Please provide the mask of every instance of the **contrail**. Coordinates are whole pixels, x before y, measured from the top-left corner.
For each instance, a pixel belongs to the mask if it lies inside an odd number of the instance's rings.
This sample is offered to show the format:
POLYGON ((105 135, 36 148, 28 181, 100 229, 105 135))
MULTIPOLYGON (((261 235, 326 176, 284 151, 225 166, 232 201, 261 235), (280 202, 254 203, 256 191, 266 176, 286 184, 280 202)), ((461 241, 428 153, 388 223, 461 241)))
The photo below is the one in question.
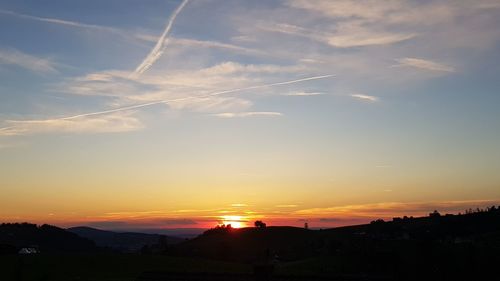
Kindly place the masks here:
POLYGON ((161 56, 164 50, 165 46, 165 42, 175 20, 177 16, 188 2, 190 0, 184 0, 177 8, 171 16, 163 32, 159 38, 155 46, 148 55, 142 62, 135 70, 133 74, 136 75, 140 75, 151 67, 161 56))
MULTIPOLYGON (((333 74, 328 75, 316 76, 281 82, 246 87, 233 89, 214 92, 203 95, 195 96, 189 96, 181 98, 154 101, 150 102, 113 109, 82 114, 51 119, 34 120, 37 121, 66 120, 70 120, 85 117, 105 114, 135 109, 146 107, 159 104, 166 104, 174 102, 196 99, 211 97, 221 95, 255 89, 285 85, 303 82, 307 81, 323 79, 336 76, 333 74)), ((12 126, 8 127, 0 128, 0 131, 5 131, 14 128, 18 126, 12 126)), ((28 121, 33 121, 31 120, 25 120, 28 121)))
POLYGON ((18 13, 8 10, 4 10, 0 9, 0 14, 10 15, 12 16, 38 21, 51 23, 55 24, 71 26, 75 27, 92 29, 109 31, 112 32, 116 32, 119 30, 109 27, 101 26, 97 25, 87 24, 79 22, 72 21, 53 18, 50 18, 34 16, 25 14, 18 13))

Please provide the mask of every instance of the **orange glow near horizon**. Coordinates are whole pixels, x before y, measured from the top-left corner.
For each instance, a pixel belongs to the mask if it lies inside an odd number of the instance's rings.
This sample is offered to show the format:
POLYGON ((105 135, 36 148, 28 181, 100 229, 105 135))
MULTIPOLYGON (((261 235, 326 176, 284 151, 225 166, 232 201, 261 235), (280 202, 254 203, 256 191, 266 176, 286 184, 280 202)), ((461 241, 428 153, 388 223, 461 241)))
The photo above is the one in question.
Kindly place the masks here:
POLYGON ((226 225, 230 225, 229 224, 234 228, 239 228, 246 227, 248 226, 246 218, 242 216, 232 215, 223 215, 225 216, 221 216, 222 224, 226 225))
POLYGON ((259 206, 252 202, 220 204, 219 209, 215 204, 201 206, 197 209, 188 209, 184 208, 165 210, 160 209, 124 210, 115 211, 110 206, 109 211, 78 212, 58 212, 54 209, 46 212, 40 207, 35 208, 38 212, 34 214, 28 213, 26 208, 19 208, 17 213, 12 212, 0 215, 0 222, 26 222, 40 224, 46 223, 62 227, 87 226, 108 230, 131 231, 137 231, 141 229, 161 229, 194 228, 207 229, 223 225, 230 225, 235 228, 253 227, 253 221, 260 220, 271 226, 288 226, 303 227, 306 221, 310 228, 325 228, 368 223, 373 220, 379 219, 390 220, 395 217, 410 216, 418 217, 427 215, 434 210, 444 213, 458 213, 468 209, 482 208, 495 205, 500 205, 500 200, 492 200, 469 200, 422 202, 390 202, 341 205, 330 207, 317 207, 298 203, 277 205, 273 207, 259 206))

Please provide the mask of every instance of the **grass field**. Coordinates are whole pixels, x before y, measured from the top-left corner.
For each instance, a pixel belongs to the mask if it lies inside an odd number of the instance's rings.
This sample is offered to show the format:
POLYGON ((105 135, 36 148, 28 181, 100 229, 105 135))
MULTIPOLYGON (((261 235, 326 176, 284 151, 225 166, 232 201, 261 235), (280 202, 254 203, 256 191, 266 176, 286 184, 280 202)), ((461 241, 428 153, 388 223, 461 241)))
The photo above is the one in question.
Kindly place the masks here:
POLYGON ((158 270, 182 272, 205 272, 216 273, 220 272, 241 273, 250 273, 252 269, 250 265, 199 259, 180 258, 156 255, 115 254, 69 255, 42 255, 32 256, 20 256, 16 255, 4 256, 0 256, 0 267, 1 271, 0 280, 11 281, 78 281, 125 281, 134 280, 142 271, 158 270))

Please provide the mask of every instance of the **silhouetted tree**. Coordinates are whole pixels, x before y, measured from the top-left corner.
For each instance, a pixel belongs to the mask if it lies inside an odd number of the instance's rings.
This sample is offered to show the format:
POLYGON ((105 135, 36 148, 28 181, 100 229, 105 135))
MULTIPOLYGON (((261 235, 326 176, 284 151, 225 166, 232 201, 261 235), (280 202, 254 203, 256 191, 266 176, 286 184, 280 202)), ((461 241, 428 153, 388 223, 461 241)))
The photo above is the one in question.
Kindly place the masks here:
POLYGON ((442 215, 436 210, 433 211, 433 212, 429 214, 429 217, 439 217, 442 215))
POLYGON ((371 224, 378 224, 386 222, 382 219, 376 219, 378 220, 371 221, 371 224))
POLYGON ((266 223, 265 223, 262 221, 258 220, 254 222, 254 226, 258 228, 264 228, 266 227, 266 223))

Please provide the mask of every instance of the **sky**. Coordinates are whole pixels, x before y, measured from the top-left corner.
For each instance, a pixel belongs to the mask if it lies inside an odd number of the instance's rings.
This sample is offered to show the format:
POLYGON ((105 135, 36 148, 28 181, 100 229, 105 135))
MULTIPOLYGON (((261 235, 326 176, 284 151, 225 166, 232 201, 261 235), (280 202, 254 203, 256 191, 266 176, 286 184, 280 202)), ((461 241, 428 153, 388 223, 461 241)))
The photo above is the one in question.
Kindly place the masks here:
POLYGON ((364 223, 379 218, 425 215, 436 209, 444 213, 459 213, 466 209, 500 204, 500 0, 458 1, 292 0, 270 1, 174 0, 0 1, 0 221, 25 221, 63 226, 87 225, 109 229, 152 228, 206 228, 222 223, 245 227, 260 219, 271 225, 326 227, 364 223))

